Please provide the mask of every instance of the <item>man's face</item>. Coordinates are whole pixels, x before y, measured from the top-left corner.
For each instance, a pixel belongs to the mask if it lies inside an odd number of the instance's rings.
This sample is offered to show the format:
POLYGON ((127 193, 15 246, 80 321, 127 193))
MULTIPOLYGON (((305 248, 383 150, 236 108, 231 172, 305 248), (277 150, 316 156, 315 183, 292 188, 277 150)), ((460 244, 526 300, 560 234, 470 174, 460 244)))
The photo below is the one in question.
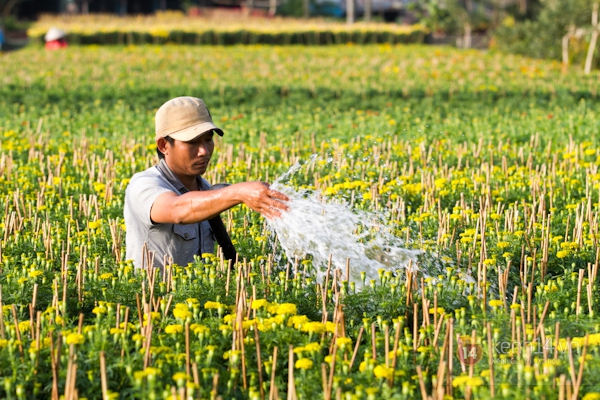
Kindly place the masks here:
POLYGON ((208 167, 214 148, 213 132, 211 131, 197 137, 189 142, 185 142, 174 140, 173 144, 166 143, 167 148, 165 159, 169 167, 175 174, 190 177, 204 174, 208 167))

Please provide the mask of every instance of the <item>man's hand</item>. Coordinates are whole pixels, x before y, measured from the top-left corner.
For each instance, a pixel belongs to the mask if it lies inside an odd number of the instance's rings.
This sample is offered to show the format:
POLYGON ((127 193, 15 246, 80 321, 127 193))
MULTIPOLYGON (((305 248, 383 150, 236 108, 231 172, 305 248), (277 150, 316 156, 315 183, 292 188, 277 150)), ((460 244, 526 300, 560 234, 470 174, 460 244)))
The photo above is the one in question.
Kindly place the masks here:
POLYGON ((261 182, 245 182, 235 184, 219 189, 204 191, 193 191, 180 195, 173 192, 167 192, 160 195, 155 200, 151 209, 151 222, 159 223, 187 224, 207 220, 236 205, 243 203, 253 210, 260 213, 267 218, 272 219, 280 217, 282 211, 286 211, 290 208, 283 201, 289 201, 288 197, 284 194, 269 188, 269 184, 261 182))
POLYGON ((271 189, 269 184, 264 182, 245 182, 232 185, 232 187, 236 189, 241 200, 245 205, 269 219, 274 219, 280 217, 282 211, 286 211, 290 208, 283 201, 290 201, 289 197, 282 193, 271 189))

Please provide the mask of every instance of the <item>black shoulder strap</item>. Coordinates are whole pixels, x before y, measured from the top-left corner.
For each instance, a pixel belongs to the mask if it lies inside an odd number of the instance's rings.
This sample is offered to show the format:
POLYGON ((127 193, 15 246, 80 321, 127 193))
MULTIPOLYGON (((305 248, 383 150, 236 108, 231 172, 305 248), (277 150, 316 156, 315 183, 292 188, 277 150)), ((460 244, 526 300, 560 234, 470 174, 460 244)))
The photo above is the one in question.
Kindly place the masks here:
MULTIPOLYGON (((222 220, 219 214, 218 215, 208 220, 216 240, 223 252, 224 258, 233 262, 235 262, 237 257, 237 253, 234 245, 231 240, 222 220)), ((156 166, 163 176, 182 194, 189 191, 168 168, 162 159, 158 165, 156 166)), ((211 190, 211 188, 204 188, 200 185, 201 190, 211 190)), ((220 187, 221 185, 216 185, 220 187)))

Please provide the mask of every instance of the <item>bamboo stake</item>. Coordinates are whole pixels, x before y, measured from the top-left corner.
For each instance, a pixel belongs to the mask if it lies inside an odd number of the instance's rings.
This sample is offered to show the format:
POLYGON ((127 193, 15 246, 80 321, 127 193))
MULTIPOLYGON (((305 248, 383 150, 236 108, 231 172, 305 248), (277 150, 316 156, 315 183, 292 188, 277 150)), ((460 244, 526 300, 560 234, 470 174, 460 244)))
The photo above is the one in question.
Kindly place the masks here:
POLYGON ((274 348, 272 360, 271 375, 270 387, 269 400, 275 400, 275 399, 277 395, 277 389, 275 383, 276 370, 277 360, 277 354, 278 348, 276 345, 274 348))
POLYGON ((218 392, 218 387, 219 375, 218 373, 213 376, 213 384, 211 392, 211 399, 215 399, 218 392))
POLYGON ((371 325, 371 341, 372 359, 375 360, 376 360, 377 355, 376 344, 376 329, 374 321, 371 325))
POLYGON ((60 332, 58 339, 56 349, 54 346, 54 340, 52 335, 52 331, 47 334, 50 338, 51 362, 52 374, 53 378, 52 387, 52 395, 51 393, 52 400, 58 400, 59 398, 58 389, 59 369, 60 351, 62 342, 60 332))
POLYGON ((322 386, 323 390, 324 400, 330 400, 329 394, 328 383, 326 367, 326 363, 322 363, 321 367, 322 386))
POLYGON ((416 369, 419 381, 419 385, 422 399, 424 400, 428 400, 428 395, 426 390, 421 367, 422 366, 418 365, 417 364, 416 369))
POLYGON ((583 269, 579 269, 578 289, 577 290, 576 311, 576 315, 580 315, 580 311, 581 293, 584 275, 585 270, 583 269))
MULTIPOLYGON (((72 350, 70 350, 69 359, 68 357, 67 373, 65 381, 65 385, 63 397, 67 400, 71 400, 70 393, 69 394, 71 376, 72 372, 72 357, 71 359, 72 354, 72 350)), ((69 347, 72 349, 73 344, 69 347)))
MULTIPOLYGON (((334 344, 333 348, 332 359, 330 367, 328 384, 327 387, 328 391, 327 392, 327 398, 331 400, 331 392, 333 384, 333 380, 335 369, 336 362, 337 348, 337 344, 334 344)), ((337 341, 337 337, 338 336, 334 335, 334 342, 337 341)))
POLYGON ((356 357, 358 353, 360 342, 361 341, 364 330, 364 326, 361 326, 355 345, 351 360, 349 366, 349 370, 351 370, 355 361, 356 357))
MULTIPOLYGON (((13 304, 11 308, 14 322, 15 326, 16 337, 17 337, 20 356, 21 357, 21 361, 23 361, 24 357, 24 355, 21 337, 20 333, 19 324, 16 312, 16 306, 13 304)), ((1 313, 3 311, 1 310, 0 310, 1 313)))
POLYGON ((573 356, 572 351, 572 345, 571 338, 567 338, 568 353, 569 363, 569 371, 571 379, 571 382, 576 382, 577 375, 576 375, 573 356))
POLYGON ((389 329, 388 325, 385 325, 384 327, 385 349, 384 348, 385 363, 386 367, 389 367, 389 329))
POLYGON ((144 360, 144 371, 150 365, 150 361, 151 355, 150 351, 152 336, 152 319, 150 315, 149 316, 148 321, 148 325, 146 331, 145 351, 144 360))
POLYGON ((196 362, 192 363, 192 371, 194 384, 199 386, 200 384, 199 378, 198 367, 196 363, 194 363, 196 362))
POLYGON ((487 322, 487 328, 488 350, 488 360, 490 375, 490 391, 491 397, 495 397, 494 376, 494 370, 493 365, 494 367, 493 355, 492 351, 493 351, 491 330, 491 326, 490 322, 487 322))
POLYGON ((572 397, 573 400, 577 400, 582 380, 583 372, 586 361, 587 350, 589 339, 589 334, 586 334, 585 338, 584 347, 582 353, 582 358, 579 366, 579 370, 577 375, 577 379, 575 383, 574 391, 572 397))
POLYGON ((254 324, 254 334, 255 338, 256 350, 258 372, 259 386, 261 398, 261 400, 265 400, 264 399, 263 376, 262 373, 262 363, 261 359, 260 342, 259 337, 258 326, 256 322, 254 324))
POLYGON ((453 387, 451 383, 453 379, 453 363, 454 351, 453 347, 454 341, 454 331, 453 333, 454 320, 451 318, 448 322, 449 333, 448 334, 449 343, 448 358, 449 358, 448 363, 448 378, 447 391, 450 396, 454 395, 453 394, 453 387))
POLYGON ((418 347, 418 316, 417 318, 418 312, 418 304, 416 301, 413 305, 413 351, 416 352, 418 347))
MULTIPOLYGON (((399 318, 396 323, 393 352, 392 357, 392 370, 395 371, 397 359, 397 353, 399 345, 400 332, 401 326, 401 322, 399 318)), ((388 384, 391 388, 392 387, 394 382, 394 375, 396 374, 392 374, 392 377, 388 380, 388 384)))
POLYGON ((294 375, 294 358, 293 347, 291 344, 289 347, 288 371, 288 393, 287 400, 296 400, 297 396, 296 395, 296 391, 294 375))
POLYGON ((187 320, 185 323, 185 341, 186 363, 186 372, 189 377, 191 375, 190 356, 190 330, 189 323, 187 320))

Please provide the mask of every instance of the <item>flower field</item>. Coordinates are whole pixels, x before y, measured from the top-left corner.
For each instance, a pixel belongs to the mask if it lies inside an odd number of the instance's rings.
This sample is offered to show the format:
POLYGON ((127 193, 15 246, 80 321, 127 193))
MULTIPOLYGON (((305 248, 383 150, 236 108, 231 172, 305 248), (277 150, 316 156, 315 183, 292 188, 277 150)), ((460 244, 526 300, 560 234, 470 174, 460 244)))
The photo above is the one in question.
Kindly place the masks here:
POLYGON ((72 47, 52 53, 35 46, 0 56, 0 317, 0 398, 250 399, 303 398, 347 399, 492 398, 600 399, 600 328, 597 275, 599 258, 600 154, 598 149, 600 76, 562 70, 559 64, 491 53, 416 46, 348 45, 323 47, 209 46, 72 47), (377 279, 349 281, 354 264, 338 269, 313 264, 311 257, 286 259, 262 218, 241 205, 222 214, 241 259, 229 270, 219 255, 205 254, 192 265, 169 267, 164 275, 134 269, 124 257, 123 196, 131 174, 156 163, 153 114, 164 101, 179 94, 203 97, 226 136, 219 138, 206 179, 212 182, 273 181, 295 164, 317 155, 318 160, 291 176, 288 183, 298 190, 318 191, 325 202, 344 201, 354 210, 378 210, 406 248, 423 251, 412 267, 377 271, 377 279), (318 269, 327 277, 320 282, 314 278, 318 269))
POLYGON ((46 32, 53 26, 63 28, 67 33, 67 38, 70 43, 83 44, 115 44, 119 45, 150 44, 185 44, 222 45, 245 44, 310 45, 327 45, 351 42, 362 44, 369 43, 423 43, 426 29, 423 25, 406 26, 393 24, 371 23, 362 23, 353 25, 320 19, 302 20, 291 18, 251 16, 240 12, 220 10, 206 11, 201 17, 187 17, 183 13, 174 11, 163 12, 148 16, 141 15, 116 18, 112 15, 43 15, 28 31, 28 35, 34 42, 43 43, 46 32))

